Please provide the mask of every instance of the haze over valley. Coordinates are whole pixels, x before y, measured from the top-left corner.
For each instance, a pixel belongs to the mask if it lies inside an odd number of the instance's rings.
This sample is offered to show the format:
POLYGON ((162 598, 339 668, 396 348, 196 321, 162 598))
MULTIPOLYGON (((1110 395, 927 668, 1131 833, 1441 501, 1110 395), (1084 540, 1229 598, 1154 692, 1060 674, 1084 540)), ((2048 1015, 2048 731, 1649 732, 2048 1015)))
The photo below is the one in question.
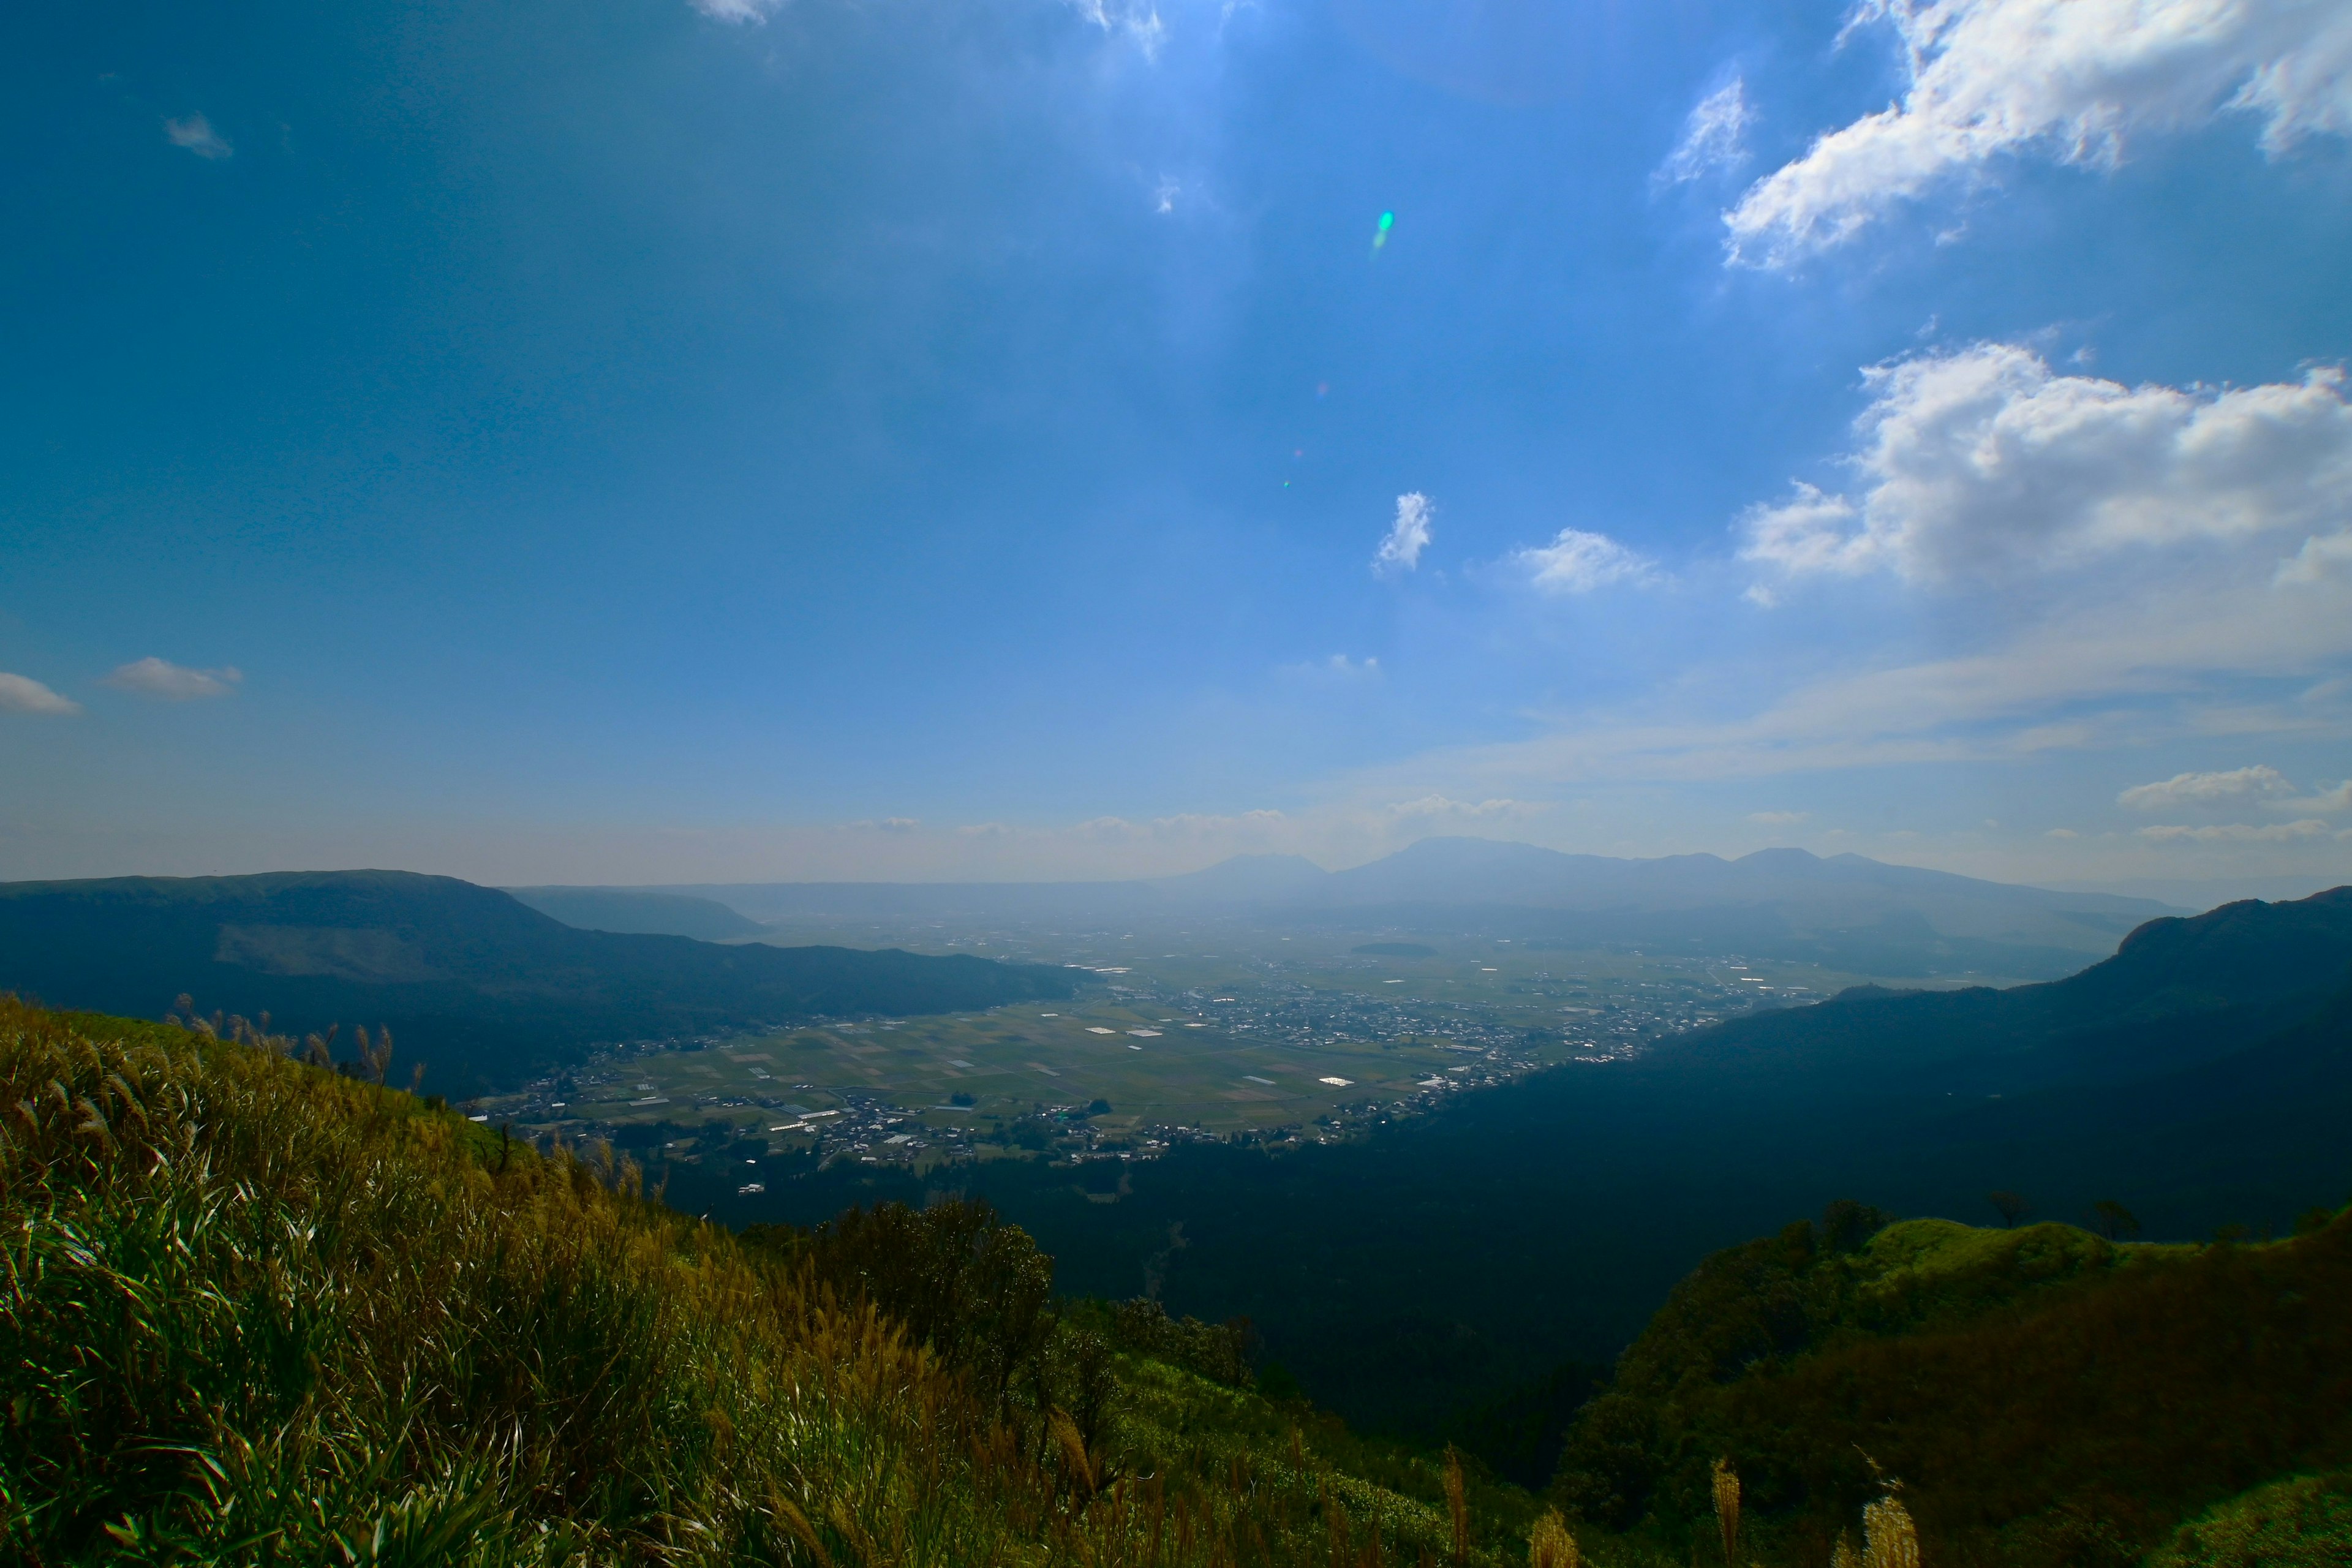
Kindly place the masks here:
POLYGON ((2338 1568, 2352 1562, 2352 58, 2346 0, 524 0, 499 5, 16 6, 0 25, 9 231, 0 278, 0 1563, 112 1568, 2338 1568))

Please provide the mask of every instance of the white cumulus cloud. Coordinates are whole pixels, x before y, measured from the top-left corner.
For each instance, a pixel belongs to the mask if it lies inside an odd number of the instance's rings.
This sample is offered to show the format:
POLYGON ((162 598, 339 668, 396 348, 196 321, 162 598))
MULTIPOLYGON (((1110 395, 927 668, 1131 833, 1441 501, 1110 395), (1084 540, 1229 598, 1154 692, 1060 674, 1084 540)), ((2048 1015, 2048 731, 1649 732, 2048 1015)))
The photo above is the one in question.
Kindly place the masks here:
POLYGON ((1884 365, 1865 374, 1874 399, 1857 421, 1858 446, 1845 461, 1861 482, 1851 495, 1800 485, 1789 501, 1753 508, 1745 516, 1743 558, 1792 575, 1888 570, 1911 581, 1999 579, 2132 549, 2342 529, 2352 521, 2352 416, 2340 368, 2314 369, 2300 381, 2228 389, 2139 385, 2054 373, 2040 355, 2020 345, 1982 343, 1884 365))
POLYGON ((163 123, 164 133, 171 143, 206 160, 225 159, 233 155, 233 145, 215 131, 204 113, 195 112, 180 119, 166 120, 163 123))
POLYGON ((2118 795, 2118 804, 2136 810, 2161 810, 2189 806, 2206 806, 2294 795, 2294 786, 2273 767, 2257 765, 2224 772, 2182 773, 2170 779, 2126 788, 2118 795))
POLYGON ((1531 584, 1541 591, 1559 595, 1582 594, 1612 583, 1646 580, 1654 574, 1655 563, 1603 534, 1569 528, 1561 530, 1550 543, 1517 550, 1510 559, 1526 573, 1531 584))
POLYGON ((1426 496, 1417 491, 1397 497, 1395 515, 1389 531, 1377 549, 1372 563, 1375 572, 1388 574, 1415 571, 1420 557, 1431 540, 1434 508, 1426 496))
POLYGON ((0 672, 0 711, 51 715, 67 715, 80 712, 79 705, 62 696, 37 680, 14 673, 0 672))
POLYGON ((1703 99, 1687 116, 1682 138, 1657 173, 1662 181, 1678 184, 1697 180, 1717 171, 1735 167, 1747 157, 1746 133, 1754 118, 1741 77, 1734 76, 1729 82, 1703 99))
POLYGON ((159 658, 148 657, 120 667, 105 678, 104 684, 121 689, 173 701, 223 698, 233 694, 243 675, 234 668, 199 669, 178 666, 159 658))
POLYGON ((2336 0, 1864 0, 1848 25, 1891 24, 1903 46, 1911 80, 1899 101, 1820 137, 1802 156, 1753 185, 1726 216, 1734 258, 1778 266, 1844 241, 1898 203, 1923 196, 1940 184, 1981 180, 2001 159, 2036 153, 2071 164, 2113 167, 2131 134, 2200 125, 2226 111, 2243 111, 2262 121, 2262 145, 2274 156, 2314 133, 2352 133, 2352 8, 2336 0))

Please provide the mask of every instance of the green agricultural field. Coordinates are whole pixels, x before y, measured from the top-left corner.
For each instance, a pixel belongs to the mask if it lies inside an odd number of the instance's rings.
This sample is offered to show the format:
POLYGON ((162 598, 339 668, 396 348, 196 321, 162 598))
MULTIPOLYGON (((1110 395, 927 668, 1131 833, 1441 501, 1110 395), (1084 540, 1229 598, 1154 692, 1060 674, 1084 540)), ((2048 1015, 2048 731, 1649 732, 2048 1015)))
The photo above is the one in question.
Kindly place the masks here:
POLYGON ((1024 1150, 1150 1155, 1176 1137, 1231 1136, 1321 1139, 1440 1103, 1450 1092, 1573 1059, 1608 1058, 1765 1004, 1812 1000, 1852 979, 1801 965, 1751 965, 1735 955, 1693 958, 1558 951, 1483 937, 1400 939, 1380 931, 1281 933, 1238 928, 1084 931, 882 927, 793 931, 789 938, 988 953, 1083 968, 1090 982, 1077 999, 941 1016, 849 1020, 707 1042, 702 1048, 612 1053, 557 1081, 478 1106, 477 1112, 535 1133, 612 1137, 625 1147, 698 1158, 722 1145, 744 1162, 810 1150, 880 1163, 994 1157, 1024 1150))
POLYGON ((1058 1008, 1021 1007, 956 1016, 837 1025, 744 1037, 709 1049, 635 1055, 582 1076, 557 1116, 543 1119, 613 1124, 722 1119, 749 1131, 757 1126, 781 1148, 805 1134, 765 1131, 790 1110, 792 1119, 879 1099, 940 1128, 978 1127, 1045 1108, 1111 1105, 1093 1124, 1107 1132, 1176 1124, 1218 1132, 1312 1121, 1344 1106, 1397 1099, 1439 1079, 1467 1076, 1474 1055, 1434 1036, 1380 1043, 1335 1037, 1318 1042, 1260 1038, 1216 1021, 1213 1005, 1192 1017, 1154 1007, 1097 1002, 1058 1008))

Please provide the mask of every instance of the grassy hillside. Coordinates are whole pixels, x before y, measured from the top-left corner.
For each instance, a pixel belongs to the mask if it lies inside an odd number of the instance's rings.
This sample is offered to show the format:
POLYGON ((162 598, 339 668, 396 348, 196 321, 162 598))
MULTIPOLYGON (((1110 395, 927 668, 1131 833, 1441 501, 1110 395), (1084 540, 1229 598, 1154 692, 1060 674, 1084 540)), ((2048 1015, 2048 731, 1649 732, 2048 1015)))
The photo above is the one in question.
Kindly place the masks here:
POLYGON ((1573 1428, 1552 1493, 1573 1514, 1673 1551, 1716 1531, 1715 1462, 1727 1458, 1743 1483, 1746 1551, 1765 1563, 1821 1563, 1889 1476, 1900 1479, 1928 1563, 2091 1568, 2134 1563, 2198 1511, 2286 1474, 2352 1462, 2352 1212, 2313 1215, 2305 1235, 2274 1245, 2123 1246, 2062 1224, 1990 1231, 1930 1219, 1898 1223, 1863 1238, 1878 1218, 1852 1205, 1711 1258, 1676 1289, 1573 1428))
POLYGON ((1073 994, 1066 972, 982 960, 826 947, 721 946, 681 937, 575 930, 496 890, 446 878, 361 871, 201 879, 141 879, 0 885, 0 986, 57 1005, 158 1018, 184 993, 205 1012, 275 1016, 277 1028, 300 1034, 341 1024, 392 1026, 406 1062, 430 1062, 436 1087, 455 1095, 509 1083, 596 1042, 667 1037, 817 1016, 941 1012, 1073 994))
POLYGON ((1305 1564, 1518 1561, 1528 1507, 1423 1457, 1358 1444, 1327 1418, 1262 1397, 1209 1331, 1135 1310, 1048 1309, 1027 1238, 971 1212, 933 1220, 889 1210, 815 1232, 740 1239, 661 1207, 604 1151, 541 1157, 405 1094, 167 1026, 41 1012, 0 998, 0 1556, 25 1563, 800 1564, 1305 1564), (908 1326, 926 1291, 942 1312, 923 1334, 908 1326), (897 1243, 925 1237, 938 1269, 897 1243))

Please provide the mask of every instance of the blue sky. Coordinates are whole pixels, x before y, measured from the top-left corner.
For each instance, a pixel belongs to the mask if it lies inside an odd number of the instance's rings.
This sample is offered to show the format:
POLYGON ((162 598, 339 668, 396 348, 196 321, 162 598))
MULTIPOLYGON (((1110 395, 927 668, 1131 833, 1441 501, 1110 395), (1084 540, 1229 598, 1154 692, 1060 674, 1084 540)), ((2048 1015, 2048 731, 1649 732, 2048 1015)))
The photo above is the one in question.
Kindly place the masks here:
POLYGON ((253 5, 18 15, 5 23, 11 226, 0 483, 0 876, 393 864, 510 882, 1115 875, 1186 869, 1239 850, 1295 849, 1339 866, 1444 831, 1631 855, 1795 844, 2029 880, 2352 874, 2352 14, 2307 0, 1947 0, 1943 5, 1416 0, 600 0, 490 7, 253 5))

